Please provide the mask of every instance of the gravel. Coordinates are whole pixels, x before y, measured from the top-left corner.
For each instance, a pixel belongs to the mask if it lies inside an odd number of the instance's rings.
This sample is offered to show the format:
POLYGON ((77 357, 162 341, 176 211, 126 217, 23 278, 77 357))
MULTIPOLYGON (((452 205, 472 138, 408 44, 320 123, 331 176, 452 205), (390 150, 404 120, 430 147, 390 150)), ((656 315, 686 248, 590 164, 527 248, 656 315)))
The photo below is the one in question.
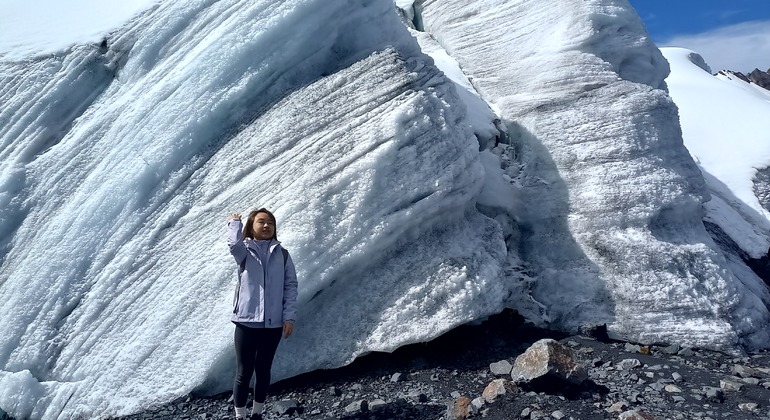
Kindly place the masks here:
MULTIPOLYGON (((390 354, 376 353, 362 357, 349 366, 332 370, 315 371, 279 382, 272 386, 264 415, 265 420, 386 419, 448 419, 456 400, 469 401, 467 418, 504 419, 572 419, 579 420, 633 418, 676 419, 770 419, 770 352, 741 357, 706 350, 687 348, 679 343, 651 346, 597 339, 585 336, 570 336, 525 325, 514 312, 505 312, 477 325, 459 327, 431 342, 406 346, 390 354), (569 347, 588 372, 588 379, 582 385, 554 384, 548 389, 533 390, 500 377, 500 373, 533 343, 541 338, 554 338, 569 347), (506 381, 507 392, 496 396, 491 404, 482 397, 482 393, 493 380, 506 381)), ((189 396, 121 419, 127 420, 194 419, 234 419, 230 393, 211 396, 189 396)))

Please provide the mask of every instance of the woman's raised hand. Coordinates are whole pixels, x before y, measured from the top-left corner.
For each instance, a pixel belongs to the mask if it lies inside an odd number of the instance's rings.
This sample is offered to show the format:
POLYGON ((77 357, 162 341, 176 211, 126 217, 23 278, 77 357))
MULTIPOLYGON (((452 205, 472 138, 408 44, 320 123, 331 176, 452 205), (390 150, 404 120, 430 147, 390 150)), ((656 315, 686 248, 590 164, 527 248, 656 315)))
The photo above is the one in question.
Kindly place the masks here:
POLYGON ((241 219, 241 214, 234 213, 231 213, 230 215, 229 213, 228 220, 238 219, 241 219))

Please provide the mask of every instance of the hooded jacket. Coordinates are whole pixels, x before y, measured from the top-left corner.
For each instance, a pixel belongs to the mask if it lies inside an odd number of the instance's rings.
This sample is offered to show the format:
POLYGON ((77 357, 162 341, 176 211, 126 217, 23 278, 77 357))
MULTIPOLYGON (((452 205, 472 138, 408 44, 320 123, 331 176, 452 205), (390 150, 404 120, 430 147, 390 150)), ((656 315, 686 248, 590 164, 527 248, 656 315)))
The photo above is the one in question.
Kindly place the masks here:
POLYGON ((267 329, 281 327, 284 322, 294 322, 296 318, 296 303, 298 292, 298 284, 294 265, 288 252, 283 253, 280 243, 274 239, 270 240, 265 266, 258 257, 256 243, 250 238, 242 239, 242 223, 240 219, 233 219, 228 222, 227 242, 231 253, 239 266, 244 268, 239 273, 232 318, 232 322, 264 322, 267 329), (284 262, 284 254, 288 258, 284 262))

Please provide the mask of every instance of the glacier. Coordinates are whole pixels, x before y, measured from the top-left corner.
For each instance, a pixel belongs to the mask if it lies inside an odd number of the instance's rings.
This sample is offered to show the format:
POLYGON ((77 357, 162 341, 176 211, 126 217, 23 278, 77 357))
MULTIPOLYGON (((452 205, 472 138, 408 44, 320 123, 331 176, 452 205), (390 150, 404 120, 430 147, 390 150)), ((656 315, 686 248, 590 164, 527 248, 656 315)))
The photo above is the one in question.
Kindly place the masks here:
POLYGON ((511 308, 536 325, 565 330, 605 323, 613 337, 644 343, 669 342, 728 351, 754 350, 768 347, 768 287, 741 262, 724 253, 703 226, 710 189, 682 141, 677 109, 667 92, 668 65, 626 0, 501 1, 315 0, 147 2, 144 11, 100 40, 88 39, 56 51, 0 50, 0 408, 17 417, 55 419, 127 414, 192 393, 214 394, 231 388, 234 361, 229 313, 236 270, 224 244, 225 215, 265 206, 278 216, 278 236, 296 261, 300 286, 298 323, 293 336, 280 345, 273 371, 273 380, 350 363, 359 355, 432 339, 456 326, 511 308))

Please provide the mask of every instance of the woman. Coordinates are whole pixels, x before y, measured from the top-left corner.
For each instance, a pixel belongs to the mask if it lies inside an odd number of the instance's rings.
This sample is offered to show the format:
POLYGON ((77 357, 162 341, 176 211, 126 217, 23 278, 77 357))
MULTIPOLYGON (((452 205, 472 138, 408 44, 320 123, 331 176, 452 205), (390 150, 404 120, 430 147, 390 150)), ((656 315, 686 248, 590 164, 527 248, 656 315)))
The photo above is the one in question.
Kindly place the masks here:
POLYGON ((270 211, 263 208, 250 212, 244 227, 240 214, 230 214, 228 220, 228 232, 227 239, 230 251, 239 266, 239 273, 232 318, 235 325, 234 337, 237 367, 233 391, 236 419, 247 419, 246 405, 252 373, 256 376, 254 391, 254 402, 250 420, 261 420, 271 375, 271 365, 281 337, 288 338, 292 333, 296 316, 297 282, 295 268, 289 254, 278 242, 276 232, 276 219, 270 211))

